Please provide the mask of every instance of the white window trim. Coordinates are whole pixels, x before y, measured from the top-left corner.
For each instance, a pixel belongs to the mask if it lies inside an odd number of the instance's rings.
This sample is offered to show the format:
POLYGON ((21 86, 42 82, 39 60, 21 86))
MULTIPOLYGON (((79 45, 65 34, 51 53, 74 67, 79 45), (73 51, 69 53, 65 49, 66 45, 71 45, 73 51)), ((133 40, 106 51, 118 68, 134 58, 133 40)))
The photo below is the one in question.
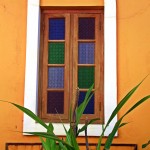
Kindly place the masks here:
MULTIPOLYGON (((116 69, 116 1, 114 0, 104 0, 104 55, 104 61, 105 59, 104 66, 104 106, 105 122, 106 122, 117 104, 117 83, 116 78, 117 80, 116 69)), ((39 47, 39 40, 40 34, 39 30, 40 26, 40 8, 39 4, 40 4, 39 0, 28 0, 27 21, 27 32, 26 55, 26 65, 25 82, 24 105, 26 107, 33 111, 36 115, 37 114, 37 110, 38 80, 38 69, 39 47)), ((45 129, 26 115, 24 115, 23 127, 23 131, 26 132, 30 132, 45 131, 45 129)), ((90 125, 88 129, 88 135, 91 136, 99 136, 101 132, 102 129, 101 125, 90 125)), ((58 123, 54 123, 54 131, 56 135, 65 135, 62 124, 58 123)), ((112 129, 112 128, 117 120, 117 116, 109 126, 109 127, 105 133, 105 136, 108 136, 112 129)), ((68 128, 70 126, 67 124, 64 125, 68 128)), ((81 136, 84 136, 84 133, 82 133, 81 136)))

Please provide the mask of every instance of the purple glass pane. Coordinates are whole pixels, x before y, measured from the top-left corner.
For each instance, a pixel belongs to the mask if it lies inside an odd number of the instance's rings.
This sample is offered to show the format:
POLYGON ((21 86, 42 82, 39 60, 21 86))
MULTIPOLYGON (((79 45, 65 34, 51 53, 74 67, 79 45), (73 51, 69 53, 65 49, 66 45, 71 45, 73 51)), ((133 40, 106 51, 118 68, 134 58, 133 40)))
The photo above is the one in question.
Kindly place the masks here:
POLYGON ((64 86, 64 68, 62 67, 49 67, 48 70, 48 88, 63 88, 64 86))
MULTIPOLYGON (((93 95, 88 104, 85 110, 84 109, 84 114, 94 114, 94 95, 93 95)), ((79 106, 83 101, 85 97, 86 93, 86 92, 80 92, 78 104, 79 106)))
POLYGON ((95 39, 95 18, 79 18, 79 30, 78 35, 79 39, 95 39))
POLYGON ((63 18, 53 18, 49 19, 49 39, 52 40, 64 40, 65 38, 65 19, 63 18))
POLYGON ((64 92, 48 92, 47 97, 47 113, 53 114, 57 114, 57 111, 59 114, 63 114, 64 112, 64 92))
POLYGON ((95 44, 93 43, 79 43, 79 52, 78 63, 81 64, 94 64, 94 58, 95 44))

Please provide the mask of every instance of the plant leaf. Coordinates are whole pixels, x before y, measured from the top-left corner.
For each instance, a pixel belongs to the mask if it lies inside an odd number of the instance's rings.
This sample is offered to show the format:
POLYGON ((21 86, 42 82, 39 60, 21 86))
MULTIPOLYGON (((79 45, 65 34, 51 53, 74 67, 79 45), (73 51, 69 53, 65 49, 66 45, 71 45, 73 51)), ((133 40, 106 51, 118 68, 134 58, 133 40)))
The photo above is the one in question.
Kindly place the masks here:
POLYGON ((130 122, 125 122, 127 123, 121 123, 119 127, 120 128, 128 124, 130 122))
POLYGON ((86 93, 86 95, 84 101, 80 104, 76 110, 76 125, 78 125, 81 117, 86 107, 93 95, 92 90, 94 86, 94 83, 88 90, 86 93))
POLYGON ((50 121, 48 127, 47 132, 49 133, 53 133, 54 129, 53 125, 50 121))
POLYGON ((36 122, 40 124, 45 128, 48 129, 48 126, 37 116, 30 110, 29 109, 17 104, 10 102, 2 100, 0 100, 0 101, 5 102, 6 102, 13 105, 19 109, 26 114, 36 122))
POLYGON ((73 143, 71 141, 70 132, 68 131, 67 130, 64 124, 62 123, 64 129, 66 133, 66 142, 69 144, 73 143))
POLYGON ((71 145, 64 141, 60 139, 56 136, 53 134, 49 134, 45 132, 23 132, 25 133, 38 136, 46 138, 49 138, 62 143, 69 149, 67 150, 74 150, 74 149, 71 145))
POLYGON ((59 144, 60 150, 62 149, 63 150, 67 150, 67 149, 60 141, 59 144))
POLYGON ((150 96, 150 95, 146 96, 140 100, 129 109, 124 115, 125 116, 135 109, 137 107, 147 100, 148 98, 149 100, 150 96))
POLYGON ((113 139, 115 135, 118 130, 118 129, 120 126, 121 122, 123 118, 120 118, 116 123, 112 131, 108 137, 105 144, 104 149, 105 150, 109 150, 112 143, 113 139))
MULTIPOLYGON (((46 138, 46 142, 45 142, 47 146, 48 144, 49 149, 47 150, 51 150, 56 149, 56 145, 57 147, 56 142, 56 141, 52 139, 48 138, 46 138)), ((52 124, 53 123, 49 123, 47 131, 48 134, 53 134, 54 136, 53 130, 54 132, 54 128, 52 124)))
MULTIPOLYGON (((58 111, 57 113, 58 117, 63 126, 64 129, 66 133, 66 143, 67 141, 70 145, 71 143, 71 139, 69 133, 66 128, 59 114, 58 115, 58 111)), ((70 108, 71 108, 71 107, 70 106, 70 108)))
POLYGON ((98 150, 100 149, 101 141, 102 143, 102 138, 107 127, 108 127, 110 123, 114 118, 120 110, 126 103, 129 99, 134 93, 142 83, 147 77, 147 75, 144 79, 131 90, 127 93, 127 94, 120 102, 116 107, 112 113, 108 121, 107 122, 105 127, 103 131, 102 132, 101 136, 99 137, 97 149, 98 150))
POLYGON ((79 150, 79 145, 78 144, 75 136, 72 128, 70 128, 69 132, 70 130, 70 134, 72 145, 73 146, 75 150, 79 150))
POLYGON ((134 93, 137 89, 142 83, 145 79, 146 77, 137 85, 129 92, 128 93, 120 102, 116 107, 112 113, 107 123, 109 126, 109 124, 113 119, 119 111, 125 104, 134 93))
POLYGON ((147 143, 143 144, 142 143, 142 148, 146 148, 149 144, 150 146, 150 139, 147 143))
POLYGON ((109 149, 112 143, 112 141, 118 129, 121 125, 120 125, 122 120, 125 116, 131 112, 136 108, 142 104, 144 102, 150 98, 150 95, 146 96, 145 97, 141 99, 128 110, 117 122, 110 135, 109 135, 105 144, 105 148, 108 149, 109 149))
POLYGON ((101 119, 99 118, 94 118, 96 119, 92 119, 80 129, 78 130, 77 135, 79 135, 79 133, 83 132, 83 130, 84 132, 87 127, 89 125, 95 122, 96 121, 101 119))
POLYGON ((41 143, 42 141, 42 145, 44 149, 45 150, 50 150, 49 144, 48 146, 45 141, 44 141, 42 137, 40 137, 41 143))

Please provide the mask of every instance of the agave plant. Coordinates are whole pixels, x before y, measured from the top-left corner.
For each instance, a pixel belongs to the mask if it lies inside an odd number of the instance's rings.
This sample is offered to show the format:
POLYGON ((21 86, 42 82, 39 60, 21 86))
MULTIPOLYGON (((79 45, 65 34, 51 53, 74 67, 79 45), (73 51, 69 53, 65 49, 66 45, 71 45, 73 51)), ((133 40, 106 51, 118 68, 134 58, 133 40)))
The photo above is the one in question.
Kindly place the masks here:
MULTIPOLYGON (((87 131, 88 125, 89 125, 98 120, 100 118, 96 118, 91 120, 86 119, 84 124, 82 128, 78 128, 82 114, 83 114, 85 109, 94 93, 93 90, 94 83, 88 90, 85 97, 84 101, 78 106, 78 101, 79 93, 80 89, 77 89, 76 95, 70 107, 70 127, 68 131, 66 128, 60 118, 60 122, 61 121, 66 134, 66 138, 65 139, 61 139, 55 135, 54 130, 53 124, 51 123, 47 124, 40 119, 40 118, 27 108, 11 102, 8 102, 16 107, 26 114, 42 126, 48 131, 46 132, 26 132, 24 133, 35 135, 40 137, 44 150, 78 150, 80 149, 76 139, 78 139, 77 138, 81 132, 85 132, 85 140, 86 150, 89 150, 89 145, 87 135, 87 131)), ((148 95, 138 101, 129 109, 127 111, 123 116, 119 118, 111 132, 107 138, 106 142, 104 146, 104 150, 109 150, 115 135, 119 128, 127 124, 128 123, 123 122, 124 117, 126 116, 136 108, 144 102, 150 98, 150 95, 148 95)), ((113 119, 118 113, 120 110, 127 102, 141 84, 144 80, 144 79, 130 91, 127 94, 120 102, 116 107, 112 113, 106 124, 103 128, 102 132, 98 140, 98 144, 97 145, 96 150, 100 150, 101 149, 102 141, 105 132, 107 128, 113 119)), ((1 101, 6 102, 6 101, 1 100, 1 101)))

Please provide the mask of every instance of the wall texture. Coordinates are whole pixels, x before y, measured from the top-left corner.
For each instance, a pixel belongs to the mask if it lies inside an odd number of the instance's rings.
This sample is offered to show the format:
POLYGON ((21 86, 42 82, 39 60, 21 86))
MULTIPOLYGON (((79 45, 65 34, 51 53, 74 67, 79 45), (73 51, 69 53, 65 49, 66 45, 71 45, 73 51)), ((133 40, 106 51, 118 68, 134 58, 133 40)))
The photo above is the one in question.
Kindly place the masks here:
MULTIPOLYGON (((150 44, 149 40, 150 38, 150 5, 149 0, 116 0, 117 2, 117 69, 118 101, 134 86, 143 78, 150 73, 150 44)), ((26 32, 27 0, 11 0, 2 0, 0 3, 0 69, 0 99, 11 101, 23 105, 25 69, 26 39, 26 32)), ((146 102, 126 118, 125 121, 130 123, 119 130, 119 136, 115 138, 114 143, 131 143, 138 144, 140 150, 141 144, 148 140, 150 133, 149 126, 150 122, 149 109, 150 102, 146 102)), ((39 142, 38 137, 28 136, 24 136, 21 134, 13 131, 22 131, 23 114, 11 105, 3 103, 0 103, 0 121, 1 119, 0 128, 0 150, 5 150, 5 142, 39 142)), ((88 3, 84 0, 73 1, 67 0, 63 1, 45 0, 41 0, 41 6, 57 6, 58 3, 61 6, 100 6, 104 5, 103 1, 95 0, 89 0, 88 3)), ((149 76, 132 98, 132 99, 119 114, 119 118, 135 102, 145 95, 150 94, 150 78, 149 76)), ((97 138, 91 136, 88 140, 92 143, 97 143, 97 138)), ((84 142, 84 138, 79 138, 79 142, 84 142)))

